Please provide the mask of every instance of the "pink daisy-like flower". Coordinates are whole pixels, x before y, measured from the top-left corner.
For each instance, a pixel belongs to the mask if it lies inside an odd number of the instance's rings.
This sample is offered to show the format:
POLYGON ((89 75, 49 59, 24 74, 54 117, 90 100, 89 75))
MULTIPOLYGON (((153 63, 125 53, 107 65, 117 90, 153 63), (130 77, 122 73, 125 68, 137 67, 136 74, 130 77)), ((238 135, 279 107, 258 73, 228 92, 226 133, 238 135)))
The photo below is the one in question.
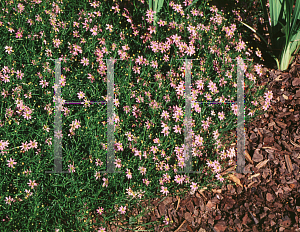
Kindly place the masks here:
POLYGON ((166 195, 170 192, 168 191, 167 187, 161 186, 161 191, 159 191, 166 195))
POLYGON ((12 199, 11 196, 7 197, 5 199, 6 204, 7 204, 11 205, 12 201, 13 203, 14 201, 13 197, 12 199))
POLYGON ((96 171, 95 175, 96 179, 96 180, 100 178, 101 176, 100 172, 96 171))
POLYGON ((102 227, 100 228, 99 228, 98 232, 106 232, 106 229, 102 227))
POLYGON ((164 222, 167 226, 169 224, 170 220, 168 216, 165 216, 164 222))
POLYGON ((44 87, 48 86, 49 83, 45 80, 40 80, 40 84, 38 85, 42 85, 42 88, 46 88, 44 87))
POLYGON ((79 99, 83 99, 85 96, 85 94, 81 91, 78 93, 77 94, 79 99))
POLYGON ((17 164, 17 162, 14 162, 14 159, 10 158, 10 160, 7 160, 8 164, 7 162, 8 167, 14 168, 13 167, 13 165, 17 164))
POLYGON ((99 207, 96 211, 97 211, 97 213, 101 215, 104 211, 104 208, 100 207, 102 208, 99 207))
POLYGON ((37 187, 37 182, 36 184, 34 179, 34 181, 28 180, 30 181, 26 184, 30 185, 28 186, 31 187, 32 190, 36 185, 37 187))
POLYGON ((24 143, 22 143, 21 150, 24 151, 28 151, 30 148, 29 143, 28 145, 27 141, 24 143))
POLYGON ((222 120, 226 117, 225 116, 224 112, 218 112, 218 116, 220 120, 222 120))
POLYGON ((122 214, 125 214, 126 212, 126 206, 121 206, 118 211, 122 214))
POLYGON ((54 134, 55 132, 55 137, 58 138, 58 139, 63 137, 62 131, 61 130, 59 131, 55 131, 54 134))
POLYGON ((8 140, 6 141, 1 140, 0 143, 0 150, 4 150, 9 144, 8 140))
POLYGON ((16 34, 16 38, 22 38, 23 35, 22 34, 20 31, 17 31, 16 34))
POLYGON ((6 46, 5 45, 5 49, 8 54, 11 54, 13 52, 12 47, 6 46))
POLYGON ((67 166, 69 167, 68 171, 74 173, 75 172, 75 168, 73 164, 72 166, 71 164, 67 166))
POLYGON ((181 127, 180 129, 179 125, 175 125, 173 128, 175 132, 176 133, 180 133, 181 135, 181 127))
POLYGON ((198 188, 197 183, 193 182, 192 183, 190 186, 192 191, 196 191, 198 188))
POLYGON ((81 59, 81 64, 82 62, 83 66, 88 66, 89 64, 89 60, 88 59, 84 57, 85 58, 81 59))
POLYGON ((132 174, 128 168, 126 172, 127 173, 126 177, 129 179, 133 178, 132 177, 132 174))

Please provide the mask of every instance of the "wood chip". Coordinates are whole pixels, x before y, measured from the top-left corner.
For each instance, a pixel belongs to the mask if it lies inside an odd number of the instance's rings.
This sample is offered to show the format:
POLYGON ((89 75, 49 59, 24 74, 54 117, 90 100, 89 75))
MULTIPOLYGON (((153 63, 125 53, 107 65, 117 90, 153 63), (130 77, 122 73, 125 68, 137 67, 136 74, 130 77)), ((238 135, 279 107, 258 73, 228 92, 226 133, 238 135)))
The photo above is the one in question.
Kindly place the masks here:
POLYGON ((281 151, 277 149, 278 148, 272 147, 261 147, 264 149, 271 149, 277 151, 281 151))
POLYGON ((220 175, 224 175, 234 170, 235 168, 235 166, 233 166, 229 168, 221 173, 220 174, 220 175))
POLYGON ((285 129, 287 126, 288 125, 284 123, 279 121, 276 121, 276 124, 283 129, 285 129))
POLYGON ((282 141, 282 144, 286 147, 289 152, 292 152, 292 150, 288 144, 284 141, 282 141))
POLYGON ((215 189, 211 190, 214 191, 212 192, 216 194, 217 193, 221 194, 222 193, 222 189, 215 189))
POLYGON ((204 198, 206 201, 206 198, 204 194, 202 193, 208 188, 206 187, 203 188, 198 191, 204 198))
POLYGON ((275 81, 281 81, 283 79, 280 79, 281 75, 280 75, 276 77, 275 81))
POLYGON ((271 127, 277 124, 273 121, 269 123, 268 126, 269 127, 271 127))
POLYGON ((253 181, 255 182, 251 182, 248 186, 249 189, 253 184, 257 183, 258 182, 253 181))
POLYGON ((292 163, 291 164, 290 156, 289 155, 285 155, 285 159, 287 166, 287 168, 290 174, 293 170, 292 163))
POLYGON ((300 148, 300 145, 297 144, 290 139, 291 144, 296 147, 300 148))
POLYGON ((180 197, 178 196, 176 196, 178 200, 177 207, 176 208, 176 212, 178 210, 180 202, 180 197))
POLYGON ((250 176, 248 179, 252 179, 252 178, 260 176, 260 173, 256 173, 256 174, 250 176))
POLYGON ((287 96, 283 94, 284 95, 282 95, 285 100, 288 100, 288 96, 287 96))
POLYGON ((192 228, 187 224, 187 229, 189 232, 193 232, 192 228))
POLYGON ((250 155, 249 154, 247 150, 245 150, 245 157, 248 162, 252 164, 253 164, 253 162, 250 155))
POLYGON ((256 169, 257 168, 259 169, 263 167, 268 163, 269 159, 262 161, 256 165, 256 169))
POLYGON ((260 151, 260 149, 255 149, 252 159, 254 162, 258 162, 262 161, 264 157, 263 156, 260 151))
POLYGON ((181 228, 186 222, 186 220, 184 220, 180 226, 174 231, 177 232, 181 229, 181 228))
POLYGON ((243 188, 243 186, 240 181, 240 179, 235 176, 236 175, 230 174, 228 177, 229 180, 231 180, 243 188))
POLYGON ((255 223, 256 224, 260 223, 259 222, 256 218, 257 217, 253 217, 255 216, 250 212, 249 208, 247 208, 248 211, 255 223))

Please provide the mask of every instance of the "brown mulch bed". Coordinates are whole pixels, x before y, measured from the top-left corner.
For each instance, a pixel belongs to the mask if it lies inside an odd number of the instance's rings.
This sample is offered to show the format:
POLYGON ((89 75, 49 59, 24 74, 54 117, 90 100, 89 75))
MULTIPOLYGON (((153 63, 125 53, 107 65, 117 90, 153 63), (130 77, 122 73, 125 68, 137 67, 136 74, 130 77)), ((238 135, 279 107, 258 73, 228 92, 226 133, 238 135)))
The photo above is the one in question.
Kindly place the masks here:
MULTIPOLYGON (((162 216, 168 216, 173 222, 169 228, 163 228, 163 225, 149 225, 131 230, 121 229, 114 225, 108 225, 107 231, 146 231, 150 229, 157 231, 179 231, 200 232, 211 231, 215 232, 234 231, 300 231, 300 187, 299 183, 300 145, 299 107, 300 103, 300 53, 295 59, 288 72, 281 72, 277 70, 264 68, 264 74, 256 86, 267 85, 268 90, 272 90, 273 96, 270 107, 267 112, 254 121, 250 122, 245 128, 246 150, 249 155, 246 159, 245 171, 254 171, 248 174, 233 173, 241 184, 233 183, 211 192, 205 191, 198 191, 193 195, 187 194, 184 198, 168 196, 164 199, 153 199, 150 206, 145 203, 140 204, 140 209, 150 209, 149 213, 140 218, 138 225, 159 221, 162 216)), ((136 215, 141 211, 134 209, 131 215, 136 215)))

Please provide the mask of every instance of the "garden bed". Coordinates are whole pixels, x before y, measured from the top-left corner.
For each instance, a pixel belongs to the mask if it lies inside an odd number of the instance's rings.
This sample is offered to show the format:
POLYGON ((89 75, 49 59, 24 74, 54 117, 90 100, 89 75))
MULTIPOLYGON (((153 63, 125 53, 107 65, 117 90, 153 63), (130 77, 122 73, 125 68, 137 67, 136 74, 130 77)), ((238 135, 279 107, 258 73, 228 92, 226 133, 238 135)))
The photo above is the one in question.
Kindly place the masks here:
MULTIPOLYGON (((158 26, 153 26, 153 13, 144 1, 103 2, 35 1, 31 3, 8 1, 4 7, 0 23, 4 41, 0 48, 3 52, 0 57, 2 102, 0 124, 1 174, 0 216, 3 222, 1 229, 13 231, 113 231, 140 230, 161 231, 209 229, 209 223, 215 230, 232 229, 232 217, 228 215, 224 226, 225 216, 203 211, 214 207, 230 194, 215 196, 205 190, 221 194, 219 190, 234 191, 230 183, 238 178, 242 181, 241 186, 249 189, 249 182, 240 175, 229 181, 226 169, 234 170, 236 155, 235 147, 236 139, 237 99, 237 58, 244 58, 245 108, 245 118, 246 124, 268 111, 268 120, 271 120, 270 107, 277 96, 273 79, 267 93, 265 84, 270 82, 266 75, 266 70, 259 65, 261 53, 248 48, 243 39, 250 40, 250 32, 244 31, 242 25, 231 21, 234 17, 229 15, 225 16, 215 7, 208 7, 207 1, 200 1, 188 7, 178 1, 166 1, 158 16, 158 26), (191 64, 192 126, 192 157, 193 170, 202 174, 177 172, 184 170, 185 128, 186 89, 185 82, 187 77, 185 61, 194 59, 191 64), (114 65, 114 118, 108 116, 106 107, 108 91, 107 77, 108 67, 106 59, 117 59, 114 65), (108 123, 115 124, 114 143, 116 173, 106 173, 108 129, 108 123), (44 173, 53 169, 54 162, 53 147, 62 136, 62 169, 70 173, 44 173), (60 86, 61 98, 66 101, 61 107, 62 131, 57 131, 54 125, 58 117, 54 103, 60 86), (57 70, 55 60, 59 57, 61 62, 61 76, 55 77, 57 70), (150 210, 155 210, 149 216, 144 210, 150 210), (219 104, 209 104, 210 100, 219 104), (192 194, 196 197, 185 197, 192 194)), ((254 132, 259 134, 260 143, 253 145, 254 134, 246 145, 251 157, 264 160, 264 155, 252 154, 253 147, 260 145, 266 131, 261 132, 258 125, 254 132)), ((285 83, 284 87, 296 87, 288 91, 295 92, 298 84, 282 73, 285 83)), ((298 102, 297 94, 284 93, 284 100, 298 102)), ((292 78, 296 77, 299 67, 295 63, 291 72, 292 78)), ((259 179, 259 170, 253 167, 255 177, 262 182, 267 178, 259 179)), ((285 123, 275 121, 273 128, 284 127, 285 123)), ((294 108, 296 125, 298 108, 294 108)), ((271 143, 269 134, 264 142, 271 143)), ((267 165, 279 163, 268 161, 267 165)), ((255 182, 252 187, 260 188, 255 182)), ((239 214, 245 216, 242 208, 239 214)), ((252 128, 249 124, 247 135, 252 128)), ((295 151, 290 147, 289 152, 295 151)))

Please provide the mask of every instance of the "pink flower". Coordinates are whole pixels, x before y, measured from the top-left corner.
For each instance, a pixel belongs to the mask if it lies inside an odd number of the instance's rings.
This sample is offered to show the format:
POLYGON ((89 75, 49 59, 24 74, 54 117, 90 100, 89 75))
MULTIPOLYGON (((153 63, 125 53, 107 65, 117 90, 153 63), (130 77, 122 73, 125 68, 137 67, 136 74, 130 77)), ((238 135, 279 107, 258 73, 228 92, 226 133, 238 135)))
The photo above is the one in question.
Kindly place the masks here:
POLYGON ((169 117, 169 113, 166 111, 164 109, 161 115, 161 117, 163 117, 166 121, 169 117))
POLYGON ((175 125, 173 128, 175 132, 176 133, 180 133, 181 135, 181 127, 180 129, 179 125, 175 125))
POLYGON ((129 179, 133 178, 132 177, 132 174, 128 168, 126 172, 127 173, 126 177, 129 179))
POLYGON ((12 205, 10 204, 15 201, 12 197, 11 199, 11 196, 7 197, 5 199, 6 204, 12 205))
POLYGON ((95 1, 92 3, 90 3, 91 6, 95 8, 99 6, 99 1, 95 1))
POLYGON ((193 192, 197 190, 198 188, 197 184, 198 183, 192 182, 191 186, 190 184, 191 189, 193 192))
POLYGON ((17 6, 18 10, 19 8, 18 12, 21 13, 25 8, 26 7, 22 4, 20 2, 17 6))
POLYGON ((72 121, 72 126, 75 125, 73 126, 77 129, 82 126, 80 124, 81 122, 76 119, 74 120, 76 121, 72 121))
POLYGON ((0 143, 0 150, 3 150, 9 145, 8 140, 6 141, 1 140, 0 143))
POLYGON ((40 80, 40 86, 41 84, 43 89, 45 87, 48 86, 49 83, 48 82, 44 80, 40 80))
POLYGON ((104 181, 103 185, 101 186, 106 187, 108 186, 108 179, 106 178, 101 179, 104 181))
POLYGON ((225 116, 224 112, 218 112, 218 116, 220 120, 222 120, 226 117, 225 116))
POLYGON ((142 179, 144 184, 147 186, 149 185, 150 181, 147 180, 149 179, 142 179))
POLYGON ((176 175, 174 179, 174 181, 178 184, 182 184, 184 180, 184 177, 179 175, 176 175))
POLYGON ((29 143, 28 145, 27 141, 24 143, 22 143, 21 150, 24 151, 28 151, 30 148, 29 143))
POLYGON ((88 59, 84 57, 85 58, 81 59, 81 64, 82 62, 83 66, 88 66, 89 64, 89 60, 88 59))
POLYGON ((164 135, 164 136, 168 136, 169 134, 169 130, 168 132, 169 127, 166 127, 166 129, 165 127, 161 133, 165 134, 164 135))
POLYGON ((16 38, 22 38, 23 36, 21 32, 19 31, 17 31, 16 36, 16 38))
POLYGON ((63 137, 62 131, 61 130, 59 131, 55 131, 54 134, 55 132, 55 137, 58 138, 58 139, 63 137))
POLYGON ((100 228, 99 228, 98 232, 106 232, 106 229, 102 227, 100 228))
POLYGON ((170 220, 168 216, 165 216, 164 222, 167 226, 168 225, 170 220))
POLYGON ((117 143, 117 150, 119 151, 123 151, 123 148, 122 143, 117 143))
POLYGON ((34 179, 34 181, 29 180, 29 183, 26 183, 30 186, 28 187, 31 187, 32 190, 36 185, 37 187, 37 182, 36 184, 34 179))
POLYGON ((27 110, 29 111, 23 112, 23 117, 27 120, 31 119, 31 115, 30 115, 32 112, 32 110, 27 110))
POLYGON ((137 60, 136 58, 136 63, 140 64, 139 65, 143 64, 143 56, 138 56, 137 60))
POLYGON ((5 46, 5 49, 8 54, 11 54, 13 52, 12 47, 8 46, 5 46))
POLYGON ((78 93, 77 94, 79 99, 83 99, 85 96, 85 94, 81 91, 78 93))
POLYGON ((118 158, 119 159, 115 159, 114 165, 115 164, 117 168, 121 168, 122 167, 121 160, 118 158))
POLYGON ((10 158, 10 160, 7 160, 8 164, 7 162, 8 167, 12 167, 13 169, 13 165, 17 164, 17 162, 14 162, 14 159, 10 158))
POLYGON ((201 121, 202 123, 202 127, 205 129, 203 130, 207 130, 209 126, 209 122, 207 121, 201 121))
POLYGON ((68 167, 69 167, 68 171, 74 173, 75 172, 75 168, 74 165, 69 164, 68 167))
POLYGON ((96 171, 95 175, 96 179, 96 180, 100 178, 101 176, 100 172, 96 171))
POLYGON ((100 209, 100 206, 97 210, 96 209, 97 213, 101 215, 103 213, 104 209, 101 207, 100 209))
POLYGON ((273 97, 273 95, 272 91, 267 91, 269 92, 265 93, 265 96, 264 94, 266 101, 270 101, 273 97))
POLYGON ((166 195, 170 192, 168 191, 167 187, 161 186, 161 191, 159 191, 166 195))
POLYGON ((59 48, 59 47, 61 43, 62 42, 58 39, 53 39, 53 43, 55 48, 59 48))
POLYGON ((110 32, 114 31, 112 30, 113 26, 112 25, 106 24, 107 28, 106 26, 106 30, 109 30, 110 32))
POLYGON ((139 167, 139 169, 138 169, 142 175, 145 175, 146 171, 146 168, 144 167, 139 167))
POLYGON ((121 206, 118 211, 122 214, 125 214, 126 212, 126 206, 122 207, 124 206, 121 206))
POLYGON ((216 173, 216 178, 221 182, 225 181, 224 180, 224 179, 220 174, 219 172, 217 175, 216 173))

